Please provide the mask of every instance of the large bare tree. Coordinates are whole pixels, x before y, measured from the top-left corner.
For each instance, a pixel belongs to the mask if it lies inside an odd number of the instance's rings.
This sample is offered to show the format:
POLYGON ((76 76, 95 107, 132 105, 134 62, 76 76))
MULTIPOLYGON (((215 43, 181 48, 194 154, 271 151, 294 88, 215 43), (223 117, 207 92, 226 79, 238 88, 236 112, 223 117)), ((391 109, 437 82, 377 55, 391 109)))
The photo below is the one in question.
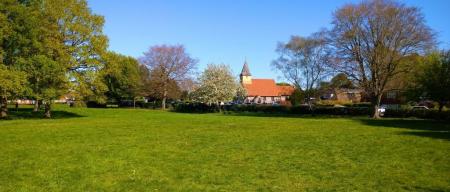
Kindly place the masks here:
POLYGON ((271 65, 284 74, 284 77, 298 88, 304 90, 308 100, 312 95, 312 91, 326 74, 329 58, 329 52, 327 48, 327 43, 323 32, 318 32, 308 37, 292 36, 289 42, 279 44, 277 50, 280 56, 271 65))
POLYGON ((184 46, 180 45, 157 45, 150 48, 144 55, 141 59, 142 64, 144 64, 153 74, 157 74, 160 76, 157 78, 152 78, 153 81, 159 81, 157 82, 151 82, 160 87, 162 98, 162 108, 165 109, 166 107, 166 101, 168 97, 169 86, 174 82, 178 83, 190 77, 196 68, 197 60, 191 57, 185 50, 184 46))
POLYGON ((355 4, 349 4, 337 10, 334 14, 332 23, 333 27, 330 34, 330 39, 335 50, 336 60, 336 69, 347 74, 350 77, 357 81, 360 85, 371 98, 373 106, 373 118, 380 118, 378 111, 382 95, 385 90, 387 84, 394 76, 403 71, 399 67, 401 60, 410 55, 423 52, 434 44, 434 36, 431 30, 425 23, 423 15, 417 7, 409 7, 399 2, 388 0, 370 0, 355 4))

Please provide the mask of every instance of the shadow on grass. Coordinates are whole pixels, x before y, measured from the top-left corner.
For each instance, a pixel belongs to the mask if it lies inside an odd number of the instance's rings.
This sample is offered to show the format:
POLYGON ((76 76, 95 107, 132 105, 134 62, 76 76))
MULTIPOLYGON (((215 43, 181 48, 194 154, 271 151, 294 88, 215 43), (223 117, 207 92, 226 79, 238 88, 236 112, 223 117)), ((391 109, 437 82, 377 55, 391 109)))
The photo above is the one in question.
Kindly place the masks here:
POLYGON ((316 119, 326 119, 341 118, 345 118, 352 119, 354 118, 358 119, 362 118, 366 118, 369 116, 360 116, 340 115, 333 115, 317 114, 313 115, 311 114, 296 114, 276 113, 272 113, 252 112, 238 112, 240 113, 232 112, 226 112, 228 113, 223 113, 221 114, 232 116, 238 116, 259 117, 269 117, 290 118, 295 118, 316 119))
POLYGON ((388 128, 398 128, 414 130, 415 131, 405 131, 400 134, 408 135, 424 137, 439 139, 450 141, 450 122, 430 120, 410 119, 382 119, 378 120, 372 119, 357 119, 364 124, 372 126, 388 128))
MULTIPOLYGON (((17 110, 13 108, 9 108, 11 109, 8 109, 8 118, 6 118, 10 120, 19 119, 43 119, 44 115, 44 113, 42 110, 34 113, 32 108, 20 108, 17 110)), ((56 111, 51 111, 52 119, 58 119, 73 118, 84 117, 84 116, 74 113, 66 111, 54 110, 56 111)))
POLYGON ((362 123, 366 125, 383 128, 399 128, 413 130, 415 131, 404 131, 400 134, 440 139, 450 141, 450 122, 446 121, 429 120, 419 119, 398 119, 390 118, 376 119, 372 119, 367 116, 355 116, 333 115, 326 115, 296 114, 286 114, 264 113, 245 112, 241 113, 224 113, 225 115, 236 116, 261 117, 268 117, 291 118, 318 119, 327 119, 340 118, 351 119, 362 123))
POLYGON ((405 190, 412 191, 420 191, 435 192, 443 192, 447 191, 444 189, 440 189, 428 187, 415 186, 417 187, 409 188, 405 188, 405 190))

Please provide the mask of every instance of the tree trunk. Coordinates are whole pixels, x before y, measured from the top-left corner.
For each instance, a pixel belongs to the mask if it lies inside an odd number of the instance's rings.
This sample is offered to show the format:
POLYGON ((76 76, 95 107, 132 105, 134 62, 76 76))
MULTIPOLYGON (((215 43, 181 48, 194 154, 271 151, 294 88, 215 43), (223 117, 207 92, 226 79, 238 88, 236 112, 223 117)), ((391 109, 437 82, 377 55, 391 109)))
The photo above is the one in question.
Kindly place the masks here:
POLYGON ((438 109, 440 114, 442 111, 444 106, 444 102, 438 102, 439 108, 438 109))
POLYGON ((39 110, 39 100, 36 99, 34 105, 33 112, 38 112, 39 110))
POLYGON ((135 110, 136 106, 136 100, 133 96, 133 107, 135 110))
POLYGON ((46 102, 45 105, 44 119, 45 118, 51 118, 51 104, 50 102, 46 102))
POLYGON ((165 110, 166 108, 167 93, 167 90, 164 90, 162 102, 162 109, 165 110))
POLYGON ((7 98, 5 97, 1 97, 0 100, 0 117, 1 119, 6 118, 7 118, 8 114, 7 102, 7 98))
POLYGON ((380 119, 381 118, 379 109, 380 109, 381 98, 381 94, 377 95, 376 94, 372 96, 372 103, 373 109, 372 118, 376 119, 380 119))
POLYGON ((217 107, 220 114, 222 111, 221 106, 222 108, 221 103, 222 102, 217 102, 217 107))

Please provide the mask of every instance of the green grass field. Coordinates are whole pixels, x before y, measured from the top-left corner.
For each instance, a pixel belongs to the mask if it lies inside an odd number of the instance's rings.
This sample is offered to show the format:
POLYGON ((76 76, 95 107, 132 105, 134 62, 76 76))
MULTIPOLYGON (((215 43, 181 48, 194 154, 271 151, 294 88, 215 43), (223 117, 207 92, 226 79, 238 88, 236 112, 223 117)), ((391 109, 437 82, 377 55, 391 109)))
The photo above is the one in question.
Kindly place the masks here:
MULTIPOLYGON (((48 120, 38 118, 7 120, 0 121, 0 191, 335 191, 450 191, 450 123, 415 120, 372 120, 365 118, 260 117, 256 115, 186 114, 147 110, 121 109, 72 109, 59 107, 54 119, 48 120)), ((27 109, 21 109, 22 116, 28 114, 27 109)))

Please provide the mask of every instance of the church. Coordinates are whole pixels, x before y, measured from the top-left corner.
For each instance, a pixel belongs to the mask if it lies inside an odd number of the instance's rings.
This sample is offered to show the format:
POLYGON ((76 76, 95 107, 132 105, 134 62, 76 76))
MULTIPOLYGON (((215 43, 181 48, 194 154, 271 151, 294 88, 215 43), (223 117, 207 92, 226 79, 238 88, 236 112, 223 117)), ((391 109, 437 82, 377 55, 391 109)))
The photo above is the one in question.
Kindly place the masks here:
POLYGON ((253 78, 250 72, 247 62, 244 63, 240 76, 240 81, 243 87, 246 91, 247 95, 243 103, 252 104, 273 104, 288 105, 290 104, 289 99, 290 95, 294 92, 295 88, 289 85, 277 85, 274 79, 259 79, 253 78))

